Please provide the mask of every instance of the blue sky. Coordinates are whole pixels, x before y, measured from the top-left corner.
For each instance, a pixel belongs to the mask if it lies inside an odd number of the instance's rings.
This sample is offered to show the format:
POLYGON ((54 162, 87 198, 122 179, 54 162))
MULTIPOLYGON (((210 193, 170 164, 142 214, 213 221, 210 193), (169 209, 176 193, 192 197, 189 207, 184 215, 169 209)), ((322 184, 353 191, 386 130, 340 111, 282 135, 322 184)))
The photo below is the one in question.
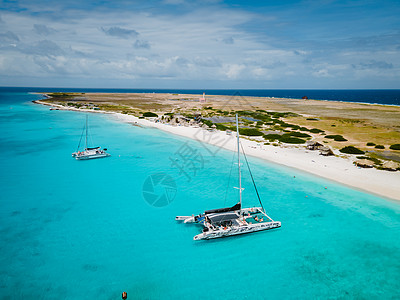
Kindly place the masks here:
POLYGON ((400 1, 336 1, 330 0, 310 1, 225 1, 211 0, 189 1, 185 0, 131 1, 72 0, 66 1, 42 0, 0 0, 0 86, 82 87, 101 88, 196 88, 200 89, 225 88, 295 89, 400 88, 400 1))

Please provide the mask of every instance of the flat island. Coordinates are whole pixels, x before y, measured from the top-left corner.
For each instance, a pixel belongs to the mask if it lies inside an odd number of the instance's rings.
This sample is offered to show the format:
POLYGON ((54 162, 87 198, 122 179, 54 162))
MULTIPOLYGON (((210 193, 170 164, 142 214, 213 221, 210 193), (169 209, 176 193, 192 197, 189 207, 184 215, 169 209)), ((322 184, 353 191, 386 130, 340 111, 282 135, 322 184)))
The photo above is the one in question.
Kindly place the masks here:
POLYGON ((234 127, 234 116, 238 112, 240 120, 240 133, 248 154, 299 169, 389 198, 400 200, 400 172, 395 172, 400 170, 400 107, 394 106, 330 101, 241 96, 172 94, 152 93, 46 93, 46 98, 36 103, 50 105, 56 109, 64 109, 94 112, 113 113, 121 120, 138 125, 154 127, 228 149, 234 150, 234 144, 231 138, 234 127), (207 138, 205 134, 198 134, 199 130, 215 137, 207 138))

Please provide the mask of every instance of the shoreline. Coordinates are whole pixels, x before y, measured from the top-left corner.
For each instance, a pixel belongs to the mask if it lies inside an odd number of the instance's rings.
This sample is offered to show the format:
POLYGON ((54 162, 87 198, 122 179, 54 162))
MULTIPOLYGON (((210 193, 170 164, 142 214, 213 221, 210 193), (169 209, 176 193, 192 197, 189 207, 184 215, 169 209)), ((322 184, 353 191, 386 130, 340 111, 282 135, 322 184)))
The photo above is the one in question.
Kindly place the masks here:
MULTIPOLYGON (((282 147, 270 145, 266 145, 253 139, 241 138, 241 142, 247 154, 264 160, 288 167, 300 170, 344 185, 349 187, 392 200, 400 201, 400 172, 392 172, 374 169, 362 169, 353 165, 355 157, 351 155, 344 155, 334 150, 335 155, 340 155, 340 157, 332 156, 327 157, 319 155, 318 151, 313 151, 293 146, 282 147)), ((68 110, 82 112, 103 113, 115 116, 116 119, 123 122, 146 127, 152 127, 177 135, 192 139, 205 144, 209 144, 232 151, 236 151, 235 139, 228 135, 222 131, 210 131, 200 128, 185 126, 175 126, 153 122, 130 115, 115 112, 97 111, 86 109, 67 108, 61 105, 51 104, 38 100, 33 102, 35 103, 58 108, 62 110, 68 110)))

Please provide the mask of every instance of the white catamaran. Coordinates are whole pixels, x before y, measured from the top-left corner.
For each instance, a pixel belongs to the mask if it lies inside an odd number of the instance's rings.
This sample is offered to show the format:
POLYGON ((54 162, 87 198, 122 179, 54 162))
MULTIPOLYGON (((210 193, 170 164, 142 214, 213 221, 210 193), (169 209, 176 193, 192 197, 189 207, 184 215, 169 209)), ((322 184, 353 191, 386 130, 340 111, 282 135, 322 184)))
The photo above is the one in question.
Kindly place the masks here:
MULTIPOLYGON (((281 222, 273 220, 265 213, 249 167, 250 173, 261 207, 242 208, 242 192, 243 190, 241 182, 240 146, 238 120, 238 115, 236 115, 237 146, 238 160, 239 202, 232 207, 208 210, 201 214, 189 216, 177 216, 175 220, 187 223, 197 223, 204 226, 202 233, 194 236, 194 240, 204 240, 260 231, 272 229, 281 227, 281 222)), ((244 151, 243 152, 248 168, 249 166, 244 151)))
POLYGON ((110 154, 106 152, 108 150, 106 149, 101 149, 101 147, 88 147, 88 117, 86 114, 86 121, 84 129, 82 132, 78 147, 76 152, 72 153, 72 157, 73 157, 78 160, 86 160, 91 159, 102 158, 110 156, 110 154), (86 132, 85 139, 85 147, 83 151, 79 151, 80 146, 84 132, 86 132))

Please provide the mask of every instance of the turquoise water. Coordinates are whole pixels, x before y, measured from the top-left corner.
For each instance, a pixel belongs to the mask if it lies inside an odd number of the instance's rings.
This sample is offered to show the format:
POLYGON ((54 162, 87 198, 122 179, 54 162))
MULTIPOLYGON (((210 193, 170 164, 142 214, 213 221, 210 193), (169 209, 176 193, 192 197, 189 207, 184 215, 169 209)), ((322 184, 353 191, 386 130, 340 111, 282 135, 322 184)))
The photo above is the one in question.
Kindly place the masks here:
MULTIPOLYGON (((268 163, 254 158, 249 158, 257 185, 267 211, 274 219, 282 222, 282 229, 223 239, 195 242, 191 239, 201 230, 195 226, 176 223, 173 217, 234 204, 237 200, 233 189, 226 189, 232 158, 232 152, 220 150, 214 157, 199 143, 152 129, 141 128, 118 122, 111 116, 90 113, 89 120, 92 139, 113 154, 110 158, 79 162, 70 157, 76 149, 85 119, 84 113, 51 111, 46 107, 30 103, 39 96, 20 93, 2 93, 0 101, 0 164, 1 168, 0 253, 0 299, 120 299, 122 291, 127 291, 129 299, 184 299, 205 297, 209 299, 286 299, 341 298, 364 299, 368 298, 393 299, 400 297, 400 204, 348 188, 298 171, 268 163), (148 176, 159 173, 167 174, 176 182, 176 193, 168 206, 152 207, 144 198, 142 190, 148 176), (202 159, 195 172, 185 164, 189 179, 175 165, 184 161, 176 155, 185 147, 202 159)), ((244 173, 244 202, 248 205, 258 205, 249 177, 244 173)), ((219 149, 208 146, 213 152, 219 149)))

